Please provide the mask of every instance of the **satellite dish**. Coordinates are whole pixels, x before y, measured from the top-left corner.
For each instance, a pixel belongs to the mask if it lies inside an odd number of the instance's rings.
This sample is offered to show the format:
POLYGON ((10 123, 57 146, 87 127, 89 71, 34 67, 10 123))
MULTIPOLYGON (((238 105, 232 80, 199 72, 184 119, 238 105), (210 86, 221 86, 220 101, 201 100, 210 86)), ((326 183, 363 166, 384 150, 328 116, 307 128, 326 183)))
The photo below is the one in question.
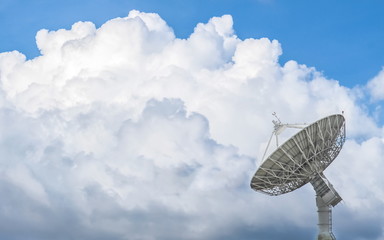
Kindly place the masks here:
POLYGON ((274 125, 274 130, 268 144, 265 154, 269 146, 273 135, 276 135, 276 142, 278 146, 278 135, 286 128, 304 128, 280 146, 262 162, 251 180, 251 188, 258 192, 270 195, 275 196, 293 191, 310 182, 314 188, 316 193, 316 204, 318 208, 318 223, 319 231, 318 240, 336 239, 332 232, 331 207, 337 205, 342 199, 324 175, 323 172, 332 162, 338 155, 345 141, 345 120, 343 115, 337 114, 328 116, 313 123, 305 127, 298 124, 282 124, 274 112, 277 121, 273 121, 274 125))

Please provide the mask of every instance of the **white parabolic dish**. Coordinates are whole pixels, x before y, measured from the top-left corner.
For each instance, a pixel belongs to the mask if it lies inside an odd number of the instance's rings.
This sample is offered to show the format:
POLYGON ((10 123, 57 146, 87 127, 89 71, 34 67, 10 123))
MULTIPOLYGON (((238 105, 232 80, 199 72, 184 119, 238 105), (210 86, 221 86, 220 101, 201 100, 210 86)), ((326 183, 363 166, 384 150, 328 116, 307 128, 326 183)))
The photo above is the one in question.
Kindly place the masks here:
POLYGON ((323 172, 338 155, 345 141, 345 120, 343 115, 335 114, 316 121, 303 129, 280 146, 263 162, 254 175, 251 181, 251 188, 256 191, 271 195, 278 195, 290 192, 304 185, 309 182, 315 177, 323 172))

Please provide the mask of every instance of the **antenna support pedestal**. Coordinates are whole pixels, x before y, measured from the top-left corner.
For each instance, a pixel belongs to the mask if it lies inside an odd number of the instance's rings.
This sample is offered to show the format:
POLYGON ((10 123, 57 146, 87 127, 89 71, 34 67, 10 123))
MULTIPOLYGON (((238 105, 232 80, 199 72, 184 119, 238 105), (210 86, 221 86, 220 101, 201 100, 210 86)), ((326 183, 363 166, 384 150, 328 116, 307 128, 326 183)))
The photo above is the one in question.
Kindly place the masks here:
POLYGON ((318 210, 318 229, 319 231, 317 240, 336 240, 336 239, 332 232, 332 210, 331 206, 326 204, 320 196, 316 196, 316 203, 318 210))
POLYGON ((321 173, 312 178, 311 182, 316 192, 316 205, 318 209, 318 226, 319 232, 317 240, 336 240, 336 239, 332 232, 332 206, 336 206, 342 199, 324 175, 321 173))

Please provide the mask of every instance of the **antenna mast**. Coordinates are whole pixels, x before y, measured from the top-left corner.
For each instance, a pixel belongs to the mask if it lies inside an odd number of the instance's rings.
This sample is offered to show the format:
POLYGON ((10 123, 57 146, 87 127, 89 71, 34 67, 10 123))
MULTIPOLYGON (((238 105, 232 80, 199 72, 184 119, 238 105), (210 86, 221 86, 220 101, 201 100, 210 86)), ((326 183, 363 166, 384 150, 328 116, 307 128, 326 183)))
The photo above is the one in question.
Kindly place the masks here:
MULTIPOLYGON (((266 159, 262 163, 258 168, 251 181, 251 188, 259 192, 274 196, 279 195, 293 191, 310 182, 316 193, 316 205, 318 209, 318 236, 317 240, 334 240, 336 239, 332 232, 332 207, 335 207, 342 199, 335 189, 323 174, 323 172, 334 160, 340 152, 345 141, 345 118, 340 114, 334 114, 319 120, 305 127, 280 146, 266 159)), ((263 159, 272 139, 273 135, 277 136, 286 128, 303 128, 303 124, 283 124, 274 112, 272 115, 277 119, 272 121, 274 125, 274 129, 266 150, 264 154, 263 159)))

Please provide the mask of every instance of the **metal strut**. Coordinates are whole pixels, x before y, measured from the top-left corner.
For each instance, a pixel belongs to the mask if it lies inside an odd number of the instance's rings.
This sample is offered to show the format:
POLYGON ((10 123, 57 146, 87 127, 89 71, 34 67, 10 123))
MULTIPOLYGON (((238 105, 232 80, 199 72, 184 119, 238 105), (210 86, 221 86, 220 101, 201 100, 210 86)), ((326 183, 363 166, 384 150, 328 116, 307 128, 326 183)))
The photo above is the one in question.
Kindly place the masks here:
POLYGON ((278 135, 279 135, 287 128, 293 128, 302 129, 307 125, 306 123, 300 124, 282 124, 281 120, 278 117, 275 111, 271 114, 277 119, 272 121, 274 125, 274 129, 268 142, 267 146, 265 150, 262 159, 262 163, 269 148, 269 147, 274 134, 275 135, 276 147, 279 147, 279 142, 278 135))

